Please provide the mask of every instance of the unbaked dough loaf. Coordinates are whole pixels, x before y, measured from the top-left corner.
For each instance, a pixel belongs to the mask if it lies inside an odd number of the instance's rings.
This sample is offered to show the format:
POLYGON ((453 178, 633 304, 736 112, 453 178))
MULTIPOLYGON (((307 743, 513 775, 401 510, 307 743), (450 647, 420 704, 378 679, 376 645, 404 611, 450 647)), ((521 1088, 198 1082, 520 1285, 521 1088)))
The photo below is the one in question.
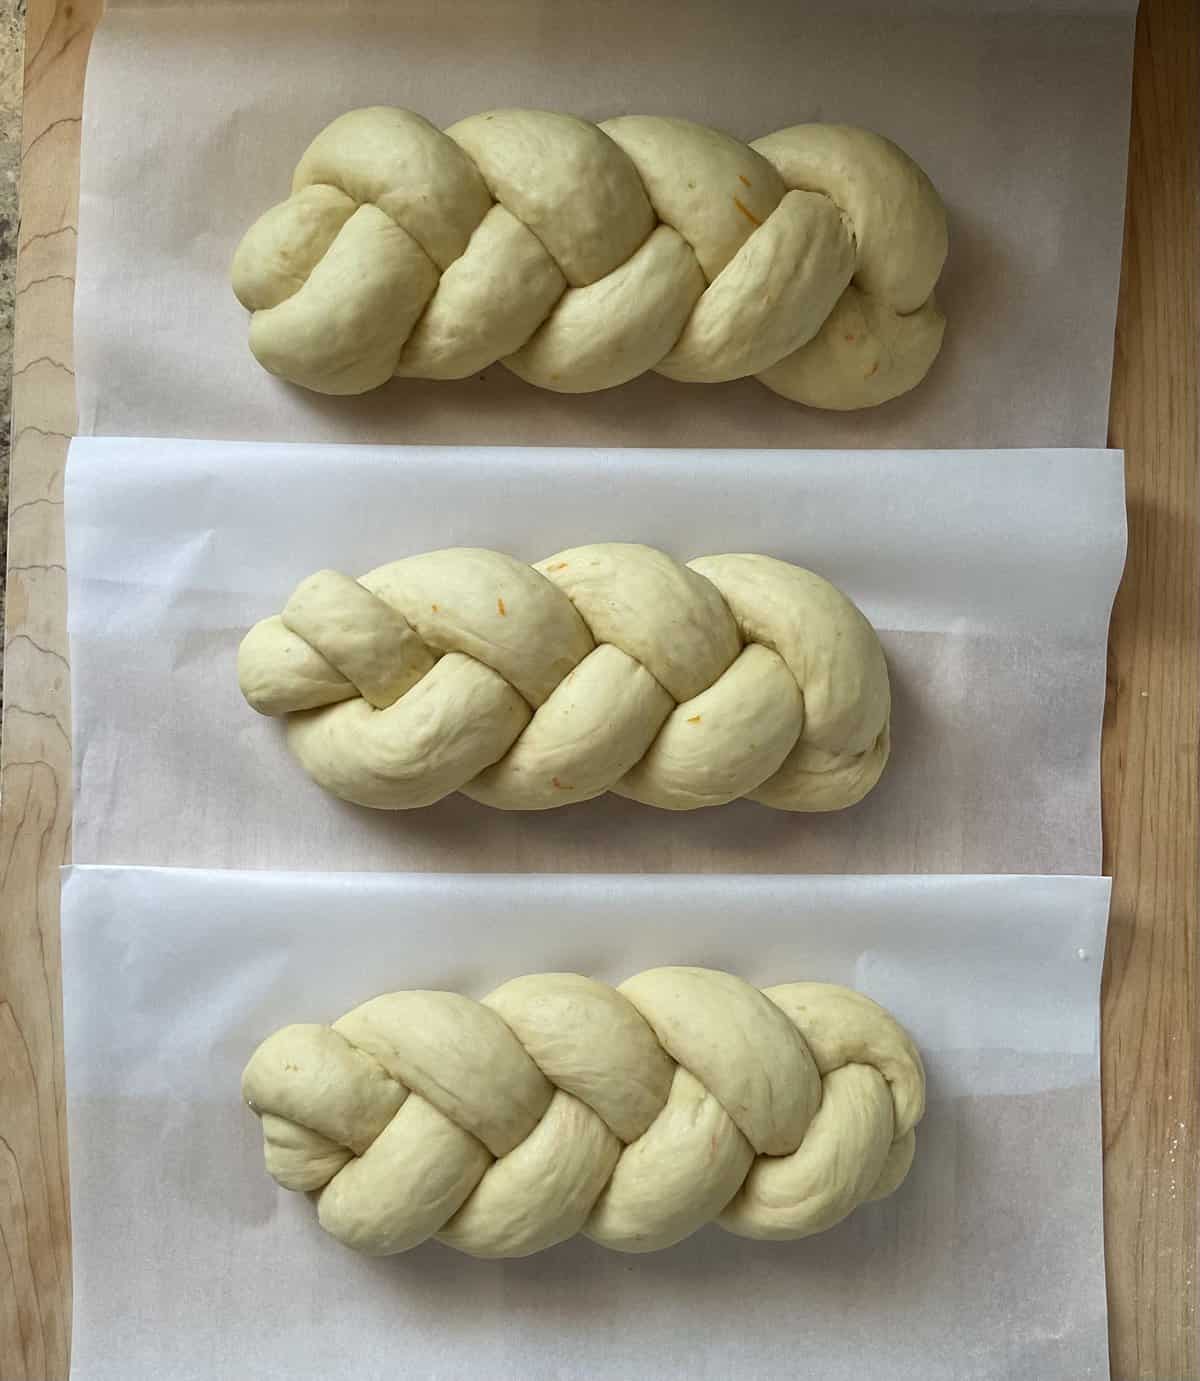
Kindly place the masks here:
POLYGON ((242 1094, 262 1122, 267 1170, 286 1189, 316 1191, 319 1223, 345 1244, 375 1255, 402 1253, 432 1236, 475 1257, 525 1257, 581 1232, 616 1251, 645 1252, 674 1245, 709 1221, 746 1238, 795 1239, 831 1228, 861 1203, 891 1194, 908 1174, 924 1104, 924 1071, 914 1043, 886 1011, 855 991, 823 983, 790 983, 760 991, 726 972, 684 967, 644 971, 615 988, 573 973, 517 977, 478 1002, 448 991, 404 991, 376 997, 332 1024, 287 1026, 264 1041, 244 1069, 242 1094))
POLYGON ((460 547, 413 556, 374 570, 357 580, 327 569, 300 583, 281 613, 252 627, 239 650, 238 673, 243 696, 261 714, 288 716, 288 746, 319 784, 347 801, 388 810, 426 806, 455 791, 502 809, 545 809, 588 799, 608 790, 663 809, 688 810, 746 797, 783 810, 824 811, 850 806, 875 786, 888 757, 890 698, 886 661, 874 629, 846 596, 816 574, 763 555, 704 556, 682 566, 661 551, 635 544, 599 544, 563 551, 531 566, 496 551, 460 547))
POLYGON ((248 230, 232 261, 233 291, 252 314, 250 348, 266 370, 320 393, 357 395, 397 375, 439 379, 462 378, 499 361, 534 385, 568 393, 607 389, 651 369, 681 381, 716 382, 754 375, 783 397, 823 408, 850 409, 877 405, 912 388, 923 378, 940 348, 945 322, 932 296, 947 252, 946 212, 930 180, 902 150, 877 134, 844 125, 797 124, 747 145, 714 129, 677 119, 627 115, 596 125, 561 113, 501 109, 461 120, 443 133, 409 110, 376 107, 348 112, 319 133, 296 167, 290 199, 270 209, 248 230))

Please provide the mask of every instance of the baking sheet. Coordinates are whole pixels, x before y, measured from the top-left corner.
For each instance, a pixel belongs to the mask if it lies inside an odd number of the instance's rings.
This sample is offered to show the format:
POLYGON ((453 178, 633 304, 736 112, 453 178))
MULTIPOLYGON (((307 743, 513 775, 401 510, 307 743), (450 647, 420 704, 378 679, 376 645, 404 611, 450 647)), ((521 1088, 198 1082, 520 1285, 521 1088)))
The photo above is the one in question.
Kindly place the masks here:
POLYGON ((187 872, 72 868, 63 887, 64 1008, 75 1280, 72 1374, 76 1381, 133 1381, 154 1377, 356 1378, 796 1377, 938 1381, 1077 1381, 1108 1376, 1101 1212, 1098 1004, 1109 882, 1099 878, 472 877, 187 872), (929 1100, 913 1171, 900 1192, 820 1236, 790 1244, 747 1242, 709 1227, 672 1251, 630 1258, 579 1239, 522 1262, 478 1262, 434 1243, 383 1261, 360 1258, 321 1232, 307 1198, 280 1190, 263 1171, 259 1124, 239 1102, 239 1070, 262 1037, 289 1021, 328 1021, 380 990, 437 985, 480 995, 518 972, 577 969, 614 982, 650 965, 681 962, 726 967, 759 984, 808 977, 855 985, 889 1007, 916 1037, 928 1068, 929 1100))
POLYGON ((1125 549, 1120 452, 936 453, 827 453, 308 447, 91 439, 72 443, 66 486, 75 794, 73 856, 78 862, 194 866, 489 871, 1100 872, 1099 757, 1108 616, 1125 549), (847 591, 881 630, 894 690, 893 757, 880 784, 860 806, 832 815, 793 815, 746 801, 681 815, 610 797, 543 813, 500 813, 455 795, 426 810, 382 813, 342 803, 315 786, 286 750, 282 723, 251 712, 236 687, 236 645, 252 622, 278 611, 301 578, 330 565, 356 575, 402 555, 456 544, 494 546, 530 561, 590 540, 642 540, 684 558, 720 551, 759 551, 813 568, 847 591))
POLYGON ((911 0, 901 7, 846 0, 702 0, 685 5, 656 0, 470 0, 458 4, 250 3, 110 5, 91 49, 83 124, 75 351, 81 433, 440 443, 883 447, 1104 445, 1124 208, 1134 0, 911 0), (533 105, 598 119, 629 111, 690 117, 750 138, 812 118, 868 125, 893 137, 926 167, 949 205, 952 250, 939 292, 949 319, 944 352, 924 384, 906 397, 867 413, 822 413, 787 403, 753 381, 690 387, 650 376, 607 394, 565 398, 527 386, 499 367, 459 383, 398 382, 364 399, 323 399, 270 378, 246 349, 247 318, 228 288, 228 263, 241 234, 262 210, 283 197, 307 140, 343 109, 373 103, 410 106, 441 125, 491 106, 533 105))

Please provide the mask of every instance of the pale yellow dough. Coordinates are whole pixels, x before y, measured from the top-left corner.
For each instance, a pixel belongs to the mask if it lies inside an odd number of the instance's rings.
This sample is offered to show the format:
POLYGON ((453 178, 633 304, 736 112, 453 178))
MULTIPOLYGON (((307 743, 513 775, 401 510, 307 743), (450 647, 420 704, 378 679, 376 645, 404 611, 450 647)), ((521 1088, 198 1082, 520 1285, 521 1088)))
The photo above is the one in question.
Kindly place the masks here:
POLYGON ((875 406, 916 386, 940 350, 945 323, 933 295, 947 252, 946 210, 928 177, 900 148, 878 135, 849 126, 800 124, 747 144, 719 131, 679 119, 627 115, 596 125, 569 115, 531 110, 497 110, 465 119, 442 132, 411 111, 376 106, 346 113, 315 137, 295 171, 291 197, 264 213, 245 235, 231 265, 234 292, 251 314, 250 349, 268 371, 320 393, 357 395, 394 376, 459 379, 498 362, 539 387, 570 393, 608 389, 651 369, 682 382, 717 382, 753 376, 788 399, 831 410, 875 406))
POLYGON ((346 1244, 377 1256, 404 1251, 431 1237, 478 1257, 524 1257, 581 1232, 609 1248, 638 1253, 674 1245, 709 1221, 744 1237, 790 1239, 824 1231, 863 1202, 892 1194, 910 1169, 926 1083, 919 1054, 900 1024, 867 997, 836 985, 797 982, 760 991, 727 972, 679 967, 642 972, 615 989, 575 973, 536 974, 509 981, 478 1003, 450 992, 402 992, 375 998, 328 1026, 290 1025, 264 1040, 244 1070, 242 1094, 262 1120, 267 1171, 285 1188, 316 1192, 320 1225, 346 1244))
POLYGON ((547 809, 613 792, 662 809, 689 810, 746 797, 786 811, 834 811, 859 801, 877 782, 889 753, 890 695, 886 663, 874 629, 848 598, 816 574, 757 554, 710 556, 682 565, 661 551, 634 544, 598 544, 564 551, 531 566, 492 550, 457 548, 408 557, 354 580, 333 570, 303 580, 279 615, 260 621, 244 638, 238 656, 239 683, 246 700, 260 713, 288 717, 288 746, 316 781, 343 799, 376 808, 405 809, 428 805, 455 791, 501 809, 547 809))

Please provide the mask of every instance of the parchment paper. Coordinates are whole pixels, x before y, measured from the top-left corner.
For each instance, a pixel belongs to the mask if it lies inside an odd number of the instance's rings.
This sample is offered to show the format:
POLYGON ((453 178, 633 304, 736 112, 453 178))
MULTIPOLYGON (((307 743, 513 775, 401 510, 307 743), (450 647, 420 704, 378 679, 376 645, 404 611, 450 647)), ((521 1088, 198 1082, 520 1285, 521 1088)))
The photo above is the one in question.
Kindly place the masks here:
POLYGON ((76 785, 73 857, 81 862, 194 866, 496 871, 1099 872, 1100 860, 1098 761, 1108 616, 1125 549, 1121 454, 1114 452, 864 454, 788 453, 332 448, 113 440, 76 440, 67 469, 68 572, 76 785), (455 795, 424 811, 380 812, 343 804, 316 786, 286 751, 282 723, 251 712, 236 687, 236 648, 247 627, 279 609, 300 579, 330 565, 355 575, 403 555, 453 544, 492 546, 531 561, 589 540, 644 540, 684 559, 707 552, 760 551, 815 569, 851 594, 882 633, 894 686, 893 757, 880 784, 860 806, 834 814, 796 815, 745 802, 692 813, 661 812, 614 796, 543 813, 501 813, 455 795))
POLYGON ((447 443, 869 447, 1104 445, 1123 218, 1134 0, 911 0, 897 7, 872 0, 697 0, 474 0, 452 4, 250 3, 110 5, 91 52, 84 111, 75 354, 82 434, 447 443), (246 349, 246 317, 228 287, 227 265, 242 233, 263 209, 286 196, 292 170, 310 137, 345 108, 375 103, 409 106, 441 124, 493 106, 533 105, 598 119, 629 111, 697 118, 747 139, 808 119, 874 126, 907 148, 932 176, 949 206, 952 252, 939 292, 949 319, 944 353, 920 389, 880 409, 839 416, 789 405, 753 381, 688 387, 649 375, 614 392, 565 398, 526 386, 499 367, 459 383, 398 382, 366 398, 327 400, 271 379, 246 349))
POLYGON ((1108 1377, 1102 1242, 1097 1016, 1109 883, 1099 878, 512 877, 255 874, 72 868, 63 889, 64 1007, 75 1280, 72 1374, 76 1381, 256 1377, 256 1381, 352 1378, 783 1377, 902 1381, 1074 1381, 1108 1377), (762 984, 806 976, 854 985, 888 1006, 916 1037, 927 1066, 930 1094, 913 1171, 901 1191, 822 1235, 792 1244, 746 1242, 709 1227, 667 1253, 624 1257, 579 1239, 522 1262, 478 1262, 434 1243, 390 1260, 362 1259, 321 1232, 308 1199, 279 1189, 263 1170, 259 1124, 239 1102, 239 1072, 257 1043, 283 1023, 331 1020, 374 993, 405 986, 443 986, 477 995, 519 972, 575 968, 615 982, 649 965, 684 962, 726 967, 762 984))

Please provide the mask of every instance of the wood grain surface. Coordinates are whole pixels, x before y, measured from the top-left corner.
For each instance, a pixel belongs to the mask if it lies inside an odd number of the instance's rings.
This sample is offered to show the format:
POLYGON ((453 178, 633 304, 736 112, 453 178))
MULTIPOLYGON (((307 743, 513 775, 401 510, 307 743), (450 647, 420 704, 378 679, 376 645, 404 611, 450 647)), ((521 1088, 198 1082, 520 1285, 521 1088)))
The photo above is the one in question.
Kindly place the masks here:
POLYGON ((1126 449, 1130 552, 1110 631, 1109 688, 1102 756, 1105 868, 1115 878, 1102 1004, 1102 1096, 1104 1117, 1106 1244, 1113 1377, 1189 1381, 1200 1376, 1196 1315, 1200 1174, 1200 1030, 1197 916, 1200 828, 1197 800, 1200 722, 1200 550, 1198 539, 1200 223, 1200 7, 1195 0, 1153 0, 1139 13, 1125 239, 1110 421, 1110 444, 1126 449))
POLYGON ((102 0, 29 0, 27 17, 20 232, 17 264, 3 734, 0 767, 0 1377, 5 1381, 66 1378, 68 1368, 71 1292, 68 1180, 62 1052, 57 870, 69 855, 71 799, 69 682, 62 510, 63 469, 76 418, 72 342, 80 115, 86 59, 102 0))
MULTIPOLYGON (((1196 1321, 1197 1195, 1200 1190, 1200 1016, 1197 1012, 1197 902, 1200 841, 1197 782, 1200 719, 1197 312, 1200 185, 1197 174, 1199 7, 1194 0, 1145 0, 1138 21, 1127 228, 1111 416, 1111 443, 1128 451, 1130 558, 1114 615, 1102 770, 1106 863, 1116 886, 1103 997, 1105 1207, 1112 1365, 1116 1381, 1194 1381, 1200 1374, 1196 1321)), ((71 1288, 60 1003, 57 869, 69 854, 71 769, 61 483, 68 439, 75 425, 71 328, 81 99, 86 56, 102 0, 29 0, 15 371, 0 836, 0 1378, 4 1381, 67 1377, 71 1288)))

